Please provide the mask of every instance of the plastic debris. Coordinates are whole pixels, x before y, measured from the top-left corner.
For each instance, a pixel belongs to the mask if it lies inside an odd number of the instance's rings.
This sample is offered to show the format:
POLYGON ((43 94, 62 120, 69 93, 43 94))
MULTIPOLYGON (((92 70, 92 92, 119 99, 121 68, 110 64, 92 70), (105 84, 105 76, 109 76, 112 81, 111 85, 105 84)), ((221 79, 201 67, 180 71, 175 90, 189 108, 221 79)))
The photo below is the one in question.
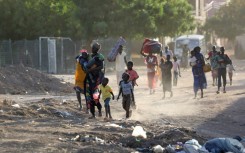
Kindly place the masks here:
POLYGON ((158 146, 153 147, 153 152, 156 153, 163 153, 164 149, 165 150, 161 145, 156 145, 158 146))
POLYGON ((70 139, 73 141, 80 141, 80 135, 75 136, 77 137, 70 139))
POLYGON ((170 145, 169 144, 166 148, 167 152, 170 153, 176 153, 175 148, 170 145))
POLYGON ((103 144, 106 142, 104 140, 97 137, 95 137, 95 141, 98 143, 103 144))
POLYGON ((113 127, 124 128, 121 126, 113 123, 112 124, 104 125, 106 126, 113 127))
POLYGON ((59 138, 59 140, 65 142, 69 140, 65 138, 59 138))
POLYGON ((16 108, 20 108, 20 105, 18 104, 13 104, 15 105, 11 105, 16 108))
POLYGON ((197 150, 198 149, 202 147, 196 139, 192 139, 187 141, 184 143, 187 144, 194 146, 197 150))
POLYGON ((65 111, 61 111, 57 110, 53 113, 56 114, 59 116, 64 118, 65 117, 73 116, 71 114, 65 111))
POLYGON ((134 129, 132 135, 132 136, 137 137, 142 137, 146 139, 147 138, 146 133, 141 126, 138 126, 134 127, 134 129))

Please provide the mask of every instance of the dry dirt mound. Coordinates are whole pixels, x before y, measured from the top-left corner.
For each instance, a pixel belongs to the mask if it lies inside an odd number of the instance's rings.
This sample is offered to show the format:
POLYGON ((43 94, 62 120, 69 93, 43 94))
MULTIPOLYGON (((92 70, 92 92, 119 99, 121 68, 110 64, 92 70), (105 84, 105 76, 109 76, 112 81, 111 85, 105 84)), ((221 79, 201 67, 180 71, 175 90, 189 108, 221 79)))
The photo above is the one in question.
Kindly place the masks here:
POLYGON ((58 79, 42 72, 28 67, 20 66, 7 66, 9 67, 4 67, 0 68, 0 94, 23 94, 44 93, 68 93, 72 92, 72 85, 68 83, 65 83, 58 79))

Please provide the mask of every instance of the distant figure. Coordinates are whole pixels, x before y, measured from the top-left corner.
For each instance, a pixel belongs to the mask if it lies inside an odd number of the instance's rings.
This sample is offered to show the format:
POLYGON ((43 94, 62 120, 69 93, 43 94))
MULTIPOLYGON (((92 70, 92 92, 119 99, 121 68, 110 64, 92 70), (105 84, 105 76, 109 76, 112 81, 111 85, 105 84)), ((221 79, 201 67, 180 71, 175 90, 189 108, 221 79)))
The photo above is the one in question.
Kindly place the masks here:
POLYGON ((188 63, 188 57, 189 49, 187 44, 185 44, 182 49, 181 65, 184 69, 187 69, 188 63))
POLYGON ((121 44, 118 49, 118 53, 116 57, 116 64, 115 68, 116 68, 117 81, 117 85, 119 85, 120 80, 121 82, 122 76, 122 75, 125 71, 125 70, 127 63, 126 56, 126 52, 123 51, 123 47, 121 44))
POLYGON ((173 86, 177 86, 178 81, 178 77, 181 77, 180 68, 180 66, 177 60, 177 57, 175 56, 172 58, 174 59, 173 66, 173 75, 174 73, 173 82, 173 86))
POLYGON ((122 93, 122 104, 123 108, 126 112, 126 119, 130 117, 131 117, 132 114, 132 110, 130 110, 131 99, 132 100, 134 101, 134 98, 133 87, 131 83, 130 81, 129 83, 129 79, 130 77, 128 73, 127 75, 126 71, 124 74, 123 72, 122 78, 123 80, 119 82, 120 88, 119 93, 117 99, 117 101, 122 93))
POLYGON ((229 55, 224 54, 225 50, 225 48, 223 47, 221 47, 220 50, 221 53, 220 54, 216 56, 216 60, 218 63, 218 87, 217 94, 221 93, 220 92, 220 87, 222 86, 221 81, 221 77, 223 80, 223 93, 226 93, 226 66, 229 64, 231 64, 231 61, 229 57, 227 56, 229 55))
POLYGON ((163 58, 162 60, 161 58, 161 62, 159 66, 161 68, 162 76, 163 93, 164 94, 163 97, 164 100, 165 97, 165 92, 168 91, 170 92, 170 97, 174 96, 173 95, 172 88, 172 72, 171 72, 173 65, 171 61, 170 60, 170 55, 167 55, 167 59, 165 63, 163 58))
POLYGON ((167 55, 170 55, 170 59, 174 58, 173 57, 173 53, 170 49, 169 51, 169 46, 165 46, 164 51, 161 52, 160 56, 164 56, 162 57, 166 60, 167 59, 167 55))
POLYGON ((204 71, 203 72, 203 67, 205 64, 204 58, 202 54, 200 53, 201 49, 200 47, 195 47, 193 51, 191 51, 192 59, 196 60, 195 61, 191 61, 190 64, 192 67, 192 71, 194 79, 194 85, 193 83, 194 93, 195 97, 193 98, 196 98, 198 90, 200 89, 201 91, 201 98, 203 98, 203 88, 204 90, 207 86, 207 83, 204 71))
MULTIPOLYGON (((130 77, 129 80, 129 82, 130 80, 134 89, 135 84, 136 85, 137 85, 136 81, 139 77, 138 73, 133 69, 133 62, 131 61, 130 60, 127 64, 127 68, 126 73, 128 73, 130 77)), ((135 101, 132 100, 132 108, 136 108, 136 104, 135 101)))
POLYGON ((99 88, 100 88, 99 99, 102 93, 102 98, 104 102, 104 104, 106 115, 105 120, 107 120, 109 115, 109 119, 111 119, 112 119, 110 107, 110 103, 111 97, 114 101, 114 95, 112 90, 110 86, 108 86, 109 79, 108 78, 104 78, 102 81, 102 83, 99 88))
POLYGON ((145 57, 145 61, 147 66, 147 74, 148 82, 148 86, 150 90, 150 94, 154 94, 155 92, 156 82, 156 78, 155 76, 157 71, 158 63, 157 56, 153 55, 152 52, 149 52, 149 55, 147 55, 142 52, 140 53, 145 57))
POLYGON ((233 71, 235 71, 234 67, 231 61, 231 64, 229 64, 227 65, 229 78, 230 80, 230 85, 232 85, 232 83, 233 71))
POLYGON ((217 85, 218 71, 218 64, 215 57, 217 54, 216 46, 212 46, 212 52, 211 50, 208 54, 208 56, 207 60, 210 60, 211 67, 212 73, 213 82, 213 86, 217 85))

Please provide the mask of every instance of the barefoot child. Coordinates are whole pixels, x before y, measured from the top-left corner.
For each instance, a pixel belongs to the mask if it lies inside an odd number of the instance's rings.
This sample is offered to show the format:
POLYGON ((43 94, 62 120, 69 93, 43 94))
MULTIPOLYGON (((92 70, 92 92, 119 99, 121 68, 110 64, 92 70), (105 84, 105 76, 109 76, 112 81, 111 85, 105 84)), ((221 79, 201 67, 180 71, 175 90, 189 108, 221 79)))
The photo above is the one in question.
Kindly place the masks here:
POLYGON ((131 98, 134 102, 134 98, 133 87, 131 83, 130 81, 129 83, 129 77, 130 77, 128 73, 123 73, 122 78, 123 79, 119 84, 120 88, 119 93, 117 99, 117 101, 122 93, 123 100, 122 98, 122 104, 123 108, 126 112, 126 118, 129 118, 131 116, 132 110, 130 110, 131 98))
POLYGON ((174 73, 173 84, 175 86, 177 86, 178 78, 178 76, 181 77, 180 71, 180 67, 176 57, 174 55, 173 60, 174 58, 173 67, 173 75, 174 73))
POLYGON ((232 85, 232 84, 233 71, 235 71, 234 66, 231 64, 233 63, 227 65, 229 77, 230 81, 230 85, 232 85))
MULTIPOLYGON (((136 85, 137 85, 136 81, 139 77, 137 73, 133 68, 133 62, 131 61, 130 60, 127 64, 127 68, 126 73, 128 73, 130 77, 129 78, 129 82, 130 80, 134 89, 135 84, 136 85)), ((132 99, 132 107, 135 108, 136 108, 135 100, 134 102, 132 99)))
POLYGON ((109 79, 107 78, 103 78, 102 83, 99 88, 100 88, 99 97, 99 99, 101 94, 102 94, 102 98, 104 102, 104 104, 106 115, 105 120, 108 119, 108 114, 109 116, 109 118, 112 119, 110 108, 110 105, 111 95, 113 100, 114 100, 114 95, 110 86, 108 86, 109 79))

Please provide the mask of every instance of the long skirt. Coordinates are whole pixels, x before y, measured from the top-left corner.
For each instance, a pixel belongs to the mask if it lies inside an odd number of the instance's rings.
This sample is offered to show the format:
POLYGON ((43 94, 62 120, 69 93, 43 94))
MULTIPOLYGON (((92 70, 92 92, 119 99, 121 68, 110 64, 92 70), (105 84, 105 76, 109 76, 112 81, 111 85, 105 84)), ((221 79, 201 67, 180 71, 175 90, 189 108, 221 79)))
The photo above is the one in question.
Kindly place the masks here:
POLYGON ((148 87, 151 89, 155 89, 156 85, 156 83, 155 72, 149 72, 147 73, 148 81, 148 87))
POLYGON ((202 68, 203 67, 193 67, 192 70, 194 79, 194 83, 193 86, 194 92, 197 92, 199 88, 200 89, 205 89, 207 87, 207 83, 205 74, 202 68))

